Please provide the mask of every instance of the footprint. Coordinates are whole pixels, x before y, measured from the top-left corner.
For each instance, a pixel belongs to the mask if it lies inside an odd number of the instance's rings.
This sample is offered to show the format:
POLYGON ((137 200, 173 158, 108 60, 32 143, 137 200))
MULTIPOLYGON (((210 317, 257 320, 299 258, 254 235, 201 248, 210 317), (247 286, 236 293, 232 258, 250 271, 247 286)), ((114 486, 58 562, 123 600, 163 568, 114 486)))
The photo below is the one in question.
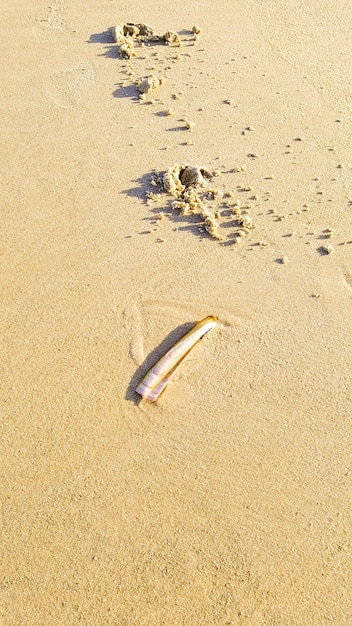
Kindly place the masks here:
POLYGON ((227 328, 241 325, 244 320, 249 320, 248 316, 239 315, 219 307, 209 307, 186 301, 169 301, 153 299, 138 303, 134 302, 123 311, 121 323, 124 335, 128 338, 128 352, 131 359, 136 366, 140 366, 146 358, 144 343, 151 349, 182 323, 195 322, 208 315, 213 314, 218 318, 220 325, 227 328))
POLYGON ((141 313, 137 304, 133 303, 131 306, 123 311, 122 322, 124 330, 129 340, 128 352, 130 357, 136 366, 140 366, 145 357, 144 352, 142 329, 142 318, 141 313))
POLYGON ((208 315, 214 315, 223 326, 231 326, 240 324, 244 320, 249 320, 249 316, 239 312, 231 311, 220 306, 214 305, 208 305, 201 303, 189 301, 149 299, 141 305, 149 311, 157 310, 157 315, 162 315, 171 319, 175 319, 176 325, 187 315, 189 321, 196 321, 208 315))
POLYGON ((55 3, 49 7, 50 11, 48 18, 41 21, 46 22, 46 26, 54 30, 63 30, 65 27, 65 22, 63 16, 63 10, 64 0, 55 0, 55 3))
POLYGON ((342 267, 341 269, 341 278, 343 286, 348 290, 351 295, 352 293, 352 274, 346 270, 345 271, 342 267))
POLYGON ((95 73, 93 65, 87 61, 83 61, 79 64, 70 66, 64 70, 56 73, 51 76, 48 88, 48 96, 54 101, 56 105, 62 108, 67 108, 82 101, 86 92, 95 82, 95 73))

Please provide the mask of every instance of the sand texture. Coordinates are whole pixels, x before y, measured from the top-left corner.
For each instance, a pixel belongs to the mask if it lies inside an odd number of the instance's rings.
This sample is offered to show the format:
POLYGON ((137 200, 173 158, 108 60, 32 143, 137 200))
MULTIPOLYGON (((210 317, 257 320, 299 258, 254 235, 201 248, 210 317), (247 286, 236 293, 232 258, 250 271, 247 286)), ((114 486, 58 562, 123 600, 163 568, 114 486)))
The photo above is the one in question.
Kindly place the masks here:
POLYGON ((352 470, 351 461, 352 390, 352 114, 351 57, 352 5, 344 0, 263 0, 160 2, 93 0, 3 1, 1 13, 2 112, 1 137, 1 474, 2 526, 0 622, 7 626, 350 626, 352 622, 352 470), (192 350, 155 404, 143 401, 134 390, 151 366, 196 322, 211 314, 219 324, 192 350))

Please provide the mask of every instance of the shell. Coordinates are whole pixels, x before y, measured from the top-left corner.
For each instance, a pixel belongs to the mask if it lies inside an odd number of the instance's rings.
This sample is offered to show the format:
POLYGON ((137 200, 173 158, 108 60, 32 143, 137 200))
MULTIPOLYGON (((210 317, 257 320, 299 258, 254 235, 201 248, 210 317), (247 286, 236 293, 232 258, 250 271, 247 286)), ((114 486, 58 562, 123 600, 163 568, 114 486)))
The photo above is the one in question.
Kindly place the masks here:
POLYGON ((187 355, 201 338, 210 330, 216 326, 216 318, 213 316, 208 316, 199 322, 170 348, 157 362, 148 372, 137 386, 136 391, 142 398, 150 402, 154 402, 159 397, 171 378, 187 355))

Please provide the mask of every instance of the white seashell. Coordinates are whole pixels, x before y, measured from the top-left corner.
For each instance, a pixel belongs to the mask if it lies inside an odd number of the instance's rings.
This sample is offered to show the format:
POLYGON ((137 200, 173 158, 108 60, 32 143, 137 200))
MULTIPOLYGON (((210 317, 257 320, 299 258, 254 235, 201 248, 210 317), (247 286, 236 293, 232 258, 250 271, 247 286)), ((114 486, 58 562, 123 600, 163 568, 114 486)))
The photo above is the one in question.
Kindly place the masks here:
POLYGON ((166 386, 171 378, 187 355, 199 340, 210 330, 216 326, 216 317, 209 316, 200 321, 168 350, 147 373, 136 388, 136 392, 144 399, 150 402, 155 401, 159 396, 166 386))

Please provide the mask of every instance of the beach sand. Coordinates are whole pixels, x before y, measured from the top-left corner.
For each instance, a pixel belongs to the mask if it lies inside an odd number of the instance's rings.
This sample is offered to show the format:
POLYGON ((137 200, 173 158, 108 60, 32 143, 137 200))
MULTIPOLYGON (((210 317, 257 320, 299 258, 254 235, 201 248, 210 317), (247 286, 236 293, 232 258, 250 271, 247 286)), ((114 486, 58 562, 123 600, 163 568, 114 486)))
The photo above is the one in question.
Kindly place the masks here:
POLYGON ((351 44, 352 6, 342 0, 285 2, 281 0, 173 3, 53 0, 51 7, 41 0, 26 3, 12 0, 1 9, 2 93, 1 335, 2 339, 1 432, 3 535, 1 610, 3 626, 144 626, 218 625, 253 626, 348 625, 352 624, 351 585, 351 493, 352 133, 351 44), (156 404, 139 401, 134 388, 156 359, 196 321, 208 315, 216 316, 219 324, 196 346, 156 404), (199 190, 222 238, 210 237, 200 213, 181 213, 160 180, 173 165, 203 167, 213 175, 199 190), (149 24, 157 33, 177 32, 183 45, 134 44, 135 58, 121 58, 110 28, 125 22, 149 24), (158 82, 140 98, 139 84, 153 74, 158 82))

